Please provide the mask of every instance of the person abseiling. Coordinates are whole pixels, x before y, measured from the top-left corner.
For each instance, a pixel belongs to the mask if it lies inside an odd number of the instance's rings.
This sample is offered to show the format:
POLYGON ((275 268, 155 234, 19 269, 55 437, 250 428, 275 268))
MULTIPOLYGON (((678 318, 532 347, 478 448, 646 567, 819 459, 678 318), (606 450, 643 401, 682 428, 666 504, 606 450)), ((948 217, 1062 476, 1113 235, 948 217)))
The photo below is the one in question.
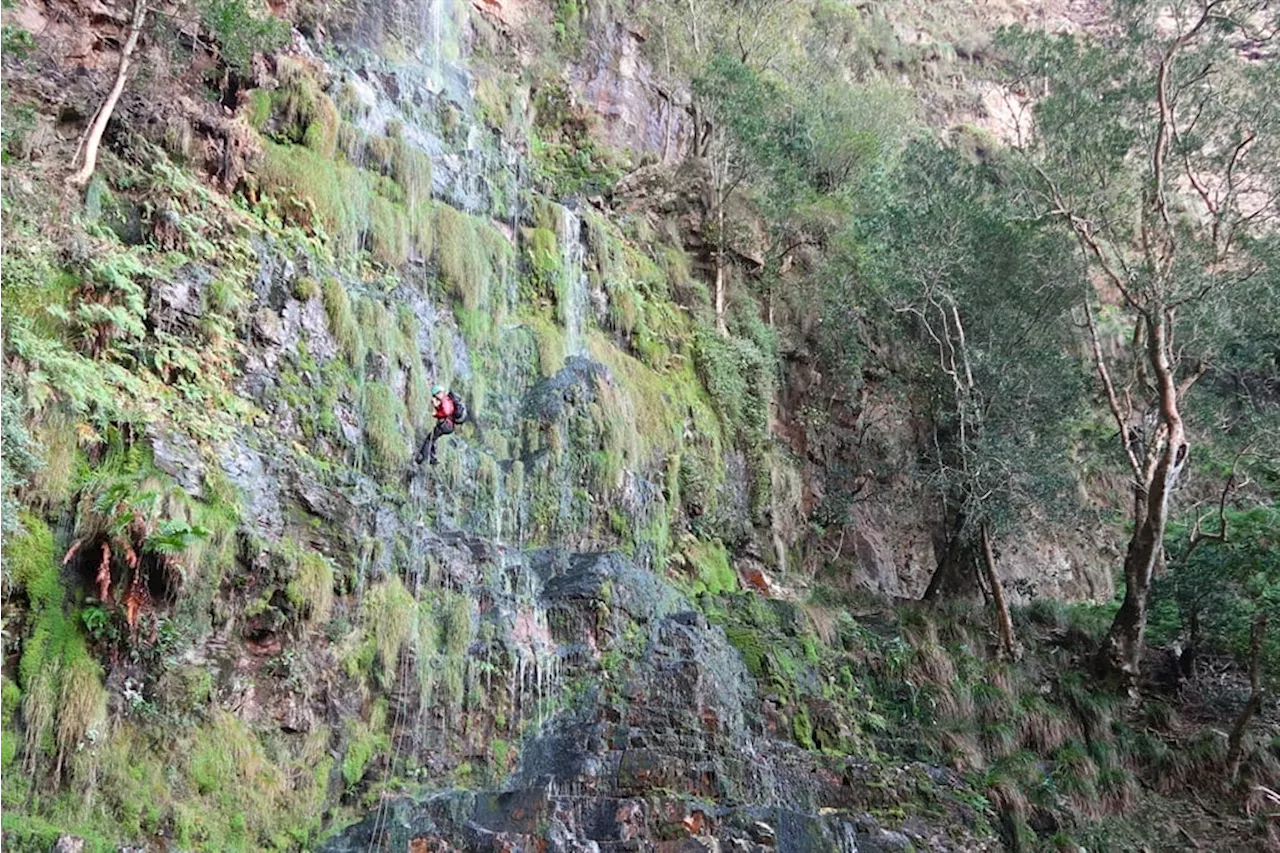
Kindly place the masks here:
POLYGON ((458 396, 453 391, 447 391, 443 386, 437 385, 432 388, 432 395, 436 425, 422 445, 415 459, 416 464, 420 464, 425 456, 431 465, 437 465, 436 443, 439 437, 453 433, 456 424, 466 420, 466 407, 458 396))

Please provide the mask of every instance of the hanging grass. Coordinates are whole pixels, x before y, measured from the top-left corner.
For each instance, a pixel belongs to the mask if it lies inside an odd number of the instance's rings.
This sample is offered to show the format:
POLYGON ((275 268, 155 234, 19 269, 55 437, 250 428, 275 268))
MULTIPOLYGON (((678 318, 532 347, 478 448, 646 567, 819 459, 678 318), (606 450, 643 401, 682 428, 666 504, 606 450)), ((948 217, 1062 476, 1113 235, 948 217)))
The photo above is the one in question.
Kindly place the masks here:
POLYGON ((361 621, 365 631, 371 638, 376 655, 377 677, 380 684, 385 688, 393 687, 397 681, 400 656, 406 644, 411 638, 417 614, 417 604, 398 576, 392 575, 368 589, 361 604, 361 621))
POLYGON ((325 279, 322 290, 322 294, 332 333, 346 355, 350 365, 358 373, 363 370, 365 358, 365 344, 348 294, 340 279, 331 276, 325 279))
POLYGON ((332 563, 323 555, 313 550, 304 550, 298 555, 295 567, 295 574, 287 586, 287 595, 306 622, 315 624, 327 622, 332 609, 334 586, 334 573, 332 563))
POLYGON ((365 430, 374 465, 384 473, 398 471, 408 462, 411 452, 407 431, 408 415, 404 404, 391 388, 383 382, 372 381, 365 384, 363 391, 363 409, 365 430))

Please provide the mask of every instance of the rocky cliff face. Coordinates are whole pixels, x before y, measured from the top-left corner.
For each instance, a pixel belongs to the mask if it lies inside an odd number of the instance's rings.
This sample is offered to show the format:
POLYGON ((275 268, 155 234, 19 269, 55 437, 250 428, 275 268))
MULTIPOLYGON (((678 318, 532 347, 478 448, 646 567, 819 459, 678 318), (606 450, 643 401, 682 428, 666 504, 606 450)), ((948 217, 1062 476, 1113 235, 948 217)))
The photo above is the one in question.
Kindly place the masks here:
POLYGON ((949 771, 917 764, 888 769, 854 756, 816 756, 768 731, 761 696, 738 650, 683 597, 618 554, 571 554, 555 550, 527 553, 521 570, 534 576, 536 617, 514 613, 514 634, 522 618, 546 623, 545 641, 554 654, 558 686, 548 685, 547 697, 561 707, 532 729, 514 771, 498 791, 440 793, 422 800, 386 799, 363 821, 327 843, 326 850, 624 851, 628 850, 863 851, 926 849, 982 850, 992 845, 974 832, 978 815, 956 795, 965 786, 949 771), (933 821, 907 820, 896 831, 883 828, 870 812, 927 799, 938 811, 933 821), (940 831, 936 819, 943 814, 949 829, 940 831))

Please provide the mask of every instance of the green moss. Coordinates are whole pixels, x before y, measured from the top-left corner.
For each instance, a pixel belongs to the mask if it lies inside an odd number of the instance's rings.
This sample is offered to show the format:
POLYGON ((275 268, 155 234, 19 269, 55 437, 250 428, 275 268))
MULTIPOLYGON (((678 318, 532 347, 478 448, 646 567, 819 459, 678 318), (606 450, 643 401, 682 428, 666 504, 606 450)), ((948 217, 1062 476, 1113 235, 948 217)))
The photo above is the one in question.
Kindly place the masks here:
POLYGON ((341 764, 342 777, 348 788, 353 787, 362 780, 372 759, 389 748, 389 738, 385 732, 387 711, 385 698, 375 703, 371 711, 369 721, 353 721, 348 724, 348 740, 341 764))
POLYGON ((45 414, 39 422, 32 427, 31 436, 41 450, 42 465, 28 476, 29 486, 24 491, 24 502, 29 506, 41 508, 52 508, 64 505, 71 499, 74 486, 73 480, 77 463, 82 455, 78 450, 78 424, 73 420, 53 410, 45 414))
POLYGON ((526 300, 536 302, 560 301, 564 295, 557 292, 561 285, 562 274, 561 267, 561 254, 556 233, 551 227, 535 227, 523 231, 523 244, 528 273, 526 279, 527 286, 523 295, 526 300))
POLYGON ((38 611, 60 606, 63 593, 57 564, 55 560, 52 532, 43 520, 31 513, 23 513, 20 517, 21 531, 10 538, 6 544, 5 562, 17 587, 24 590, 33 610, 38 611))
POLYGON ((400 656, 405 644, 413 638, 418 610, 415 600, 397 576, 393 575, 372 587, 367 591, 361 604, 361 622, 368 635, 372 637, 377 657, 379 682, 385 687, 392 687, 397 681, 400 656))
POLYGON ((792 732, 796 743, 805 748, 811 750, 815 748, 813 737, 813 727, 806 706, 800 703, 792 716, 792 732))
POLYGON ((493 740, 490 745, 493 763, 499 773, 505 773, 512 753, 511 746, 508 742, 499 738, 493 740))
POLYGON ((759 633, 753 628, 738 626, 725 626, 724 630, 728 640, 742 655, 744 663, 752 676, 759 680, 765 676, 765 663, 767 652, 765 642, 759 633))
POLYGON ((277 764, 269 759, 255 733, 240 719, 224 711, 215 711, 209 723, 197 729, 184 763, 185 777, 197 799, 185 799, 175 806, 175 821, 181 834, 186 833, 190 845, 206 849, 248 850, 262 849, 264 839, 270 838, 283 814, 289 813, 288 781, 277 764))
POLYGON ((300 301, 306 302, 321 296, 321 290, 320 286, 315 279, 309 276, 300 276, 295 283, 293 291, 294 297, 300 301))
POLYGON ((264 89, 255 89, 250 92, 244 108, 246 121, 256 130, 262 131, 272 116, 273 110, 273 101, 271 92, 264 89))
POLYGON ((429 201, 432 187, 432 163, 428 155, 399 139, 399 143, 395 148, 391 162, 391 176, 403 190, 407 207, 411 213, 417 213, 429 201))
POLYGON ((382 382, 367 382, 363 390, 363 405, 365 431, 375 466, 384 473, 394 472, 402 469, 408 463, 412 450, 406 430, 408 415, 404 404, 391 388, 382 382))
POLYGON ((283 56, 277 59, 277 73, 281 84, 276 96, 276 100, 282 120, 282 131, 295 142, 301 142, 324 158, 332 158, 336 149, 338 130, 341 118, 333 102, 322 90, 309 65, 301 60, 283 56))
POLYGON ((19 737, 16 732, 11 730, 7 726, 0 731, 0 772, 8 774, 8 769, 14 760, 18 751, 19 737))
POLYGON ((369 220, 368 228, 370 252, 375 259, 389 266, 397 267, 407 262, 412 234, 412 223, 408 213, 403 206, 380 195, 370 197, 369 220))
POLYGON ((563 328, 541 315, 524 318, 524 325, 532 335, 537 356, 537 367, 540 374, 545 377, 551 377, 564 365, 566 350, 563 328))
POLYGON ((375 187, 365 174, 348 164, 336 162, 307 147, 299 145, 283 145, 267 141, 263 145, 264 156, 256 175, 261 187, 276 196, 281 203, 281 210, 290 220, 323 233, 337 242, 336 249, 354 255, 360 248, 370 219, 370 199, 375 187))
POLYGON ((704 592, 715 595, 726 592, 731 592, 737 590, 737 580, 736 575, 730 564, 727 552, 723 544, 719 540, 709 541, 698 540, 691 544, 685 553, 696 572, 692 590, 695 595, 704 592))
POLYGON ((473 638, 472 611, 471 601, 464 594, 446 591, 441 596, 438 624, 440 635, 440 647, 443 653, 440 670, 439 681, 442 701, 453 717, 457 715, 465 695, 466 652, 473 638))
POLYGON ((358 312, 360 333, 367 349, 390 365, 398 361, 402 348, 402 342, 398 326, 393 320, 390 313, 381 301, 370 297, 360 299, 358 312))
MULTIPOLYGON (((68 828, 36 817, 15 813, 11 809, 7 809, 0 819, 0 828, 3 829, 5 848, 13 853, 45 853, 53 848, 62 835, 67 834, 68 828)), ((94 832, 85 838, 86 844, 85 848, 86 853, 105 853, 115 849, 115 845, 109 844, 94 832)))
POLYGON ((102 667, 89 655, 82 636, 78 631, 64 648, 58 677, 59 685, 56 715, 57 723, 55 737, 59 763, 68 764, 80 752, 83 758, 72 770, 81 776, 90 776, 93 772, 94 756, 91 749, 86 754, 82 753, 102 734, 107 717, 107 695, 103 685, 102 667))

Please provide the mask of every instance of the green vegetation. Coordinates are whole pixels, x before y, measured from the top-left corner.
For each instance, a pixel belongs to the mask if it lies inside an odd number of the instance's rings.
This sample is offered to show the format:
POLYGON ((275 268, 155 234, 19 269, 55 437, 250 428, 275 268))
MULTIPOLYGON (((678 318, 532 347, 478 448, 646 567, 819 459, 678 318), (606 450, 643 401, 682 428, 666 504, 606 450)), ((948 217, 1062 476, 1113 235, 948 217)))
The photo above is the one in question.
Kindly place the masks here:
POLYGON ((446 205, 437 208, 435 219, 435 234, 441 278, 465 310, 472 312, 489 308, 489 290, 493 274, 492 262, 489 253, 492 240, 488 235, 489 227, 446 205))
MULTIPOLYGON (((20 105, 10 103, 8 87, 0 82, 0 165, 8 163, 13 155, 10 149, 26 129, 31 121, 31 110, 20 105)), ((35 45, 30 33, 21 27, 8 23, 2 23, 0 27, 0 59, 26 55, 35 45)), ((0 0, 0 13, 13 8, 15 0, 0 0)))
POLYGON ((250 64, 254 54, 273 51, 284 45, 288 38, 288 27, 284 22, 271 16, 261 18, 242 0, 202 0, 201 11, 204 25, 213 35, 217 43, 220 57, 228 66, 239 74, 246 75, 252 71, 250 64))
POLYGON ((703 592, 715 595, 735 591, 737 587, 737 577, 729 562, 728 556, 724 546, 719 540, 710 542, 695 541, 689 545, 685 552, 694 572, 690 593, 695 596, 703 592))
POLYGON ((411 456, 410 437, 406 432, 408 414, 403 403, 391 388, 380 382, 367 382, 364 387, 364 420, 370 446, 372 450, 374 463, 384 472, 394 472, 402 469, 411 456))
MULTIPOLYGON (((764 701, 743 710, 804 763, 907 780, 889 790, 847 779, 877 819, 940 821, 956 795, 1012 849, 1156 847, 1147 813, 1204 800, 1234 832, 1241 796, 1278 776, 1272 703, 1277 663, 1275 318, 1275 234, 1247 206, 1277 162, 1274 57, 1234 62, 1246 30, 1183 26, 1131 5, 1109 38, 970 33, 945 3, 909 45, 895 35, 922 12, 760 0, 736 6, 666 0, 629 9, 658 92, 688 92, 690 122, 657 153, 650 131, 684 109, 660 98, 640 154, 609 149, 631 118, 600 127, 562 65, 625 16, 617 3, 558 2, 511 33, 470 18, 467 52, 445 32, 446 60, 468 55, 479 105, 455 105, 438 67, 421 88, 410 27, 395 8, 374 18, 399 32, 352 77, 341 43, 279 54, 286 33, 340 32, 357 10, 310 4, 279 20, 240 0, 209 0, 179 38, 153 14, 139 68, 172 68, 174 103, 240 103, 224 130, 139 98, 116 122, 81 208, 34 193, 73 157, 62 113, 27 87, 8 87, 3 104, 5 369, 3 393, 5 672, 0 689, 5 844, 44 851, 65 830, 99 850, 161 838, 191 850, 314 850, 323 833, 396 794, 492 783, 516 768, 521 738, 552 710, 595 697, 621 715, 633 657, 651 629, 632 616, 635 590, 606 587, 583 611, 600 664, 565 684, 544 643, 577 626, 528 614, 535 593, 512 557, 526 548, 619 549, 687 594, 708 619, 717 675, 753 680, 764 701), (1047 571, 1004 591, 999 568, 1057 538, 1077 573, 1131 510, 1133 549, 1163 564, 1155 581, 1131 558, 1124 604, 1008 606, 1074 583, 1047 571), (993 81, 995 53, 1013 91, 1034 93, 1030 135, 1016 151, 975 126, 918 134, 916 108, 934 122, 993 81), (475 414, 430 470, 404 470, 431 417, 429 386, 458 384, 475 414), (888 609, 847 592, 897 562, 938 565, 925 603, 888 609), (561 203, 581 211, 590 299, 580 336, 567 340, 565 246, 561 203), (1098 651, 1146 693, 1130 706, 1089 673, 1098 651), (1136 672, 1148 640, 1181 648, 1175 673, 1136 672), (320 696, 340 696, 348 716, 325 727, 320 696), (1168 684, 1182 679, 1205 699, 1191 714, 1168 684), (942 764, 964 777, 945 797, 931 779, 942 764), (972 600, 990 599, 999 641, 972 600), (566 364, 572 342, 595 367, 566 364), (914 98, 898 79, 936 86, 914 98)), ((5 25, 6 63, 24 60, 43 37, 5 25)))
POLYGON ((21 506, 15 493, 18 488, 26 486, 32 477, 39 476, 44 468, 51 467, 36 453, 39 449, 22 417, 22 402, 12 383, 5 381, 0 387, 0 466, 0 511, 3 515, 0 525, 0 535, 7 538, 18 529, 18 518, 21 506))
POLYGON ((379 701, 374 705, 368 722, 357 720, 348 723, 346 749, 341 765, 342 777, 349 789, 359 783, 365 775, 370 762, 376 755, 387 750, 390 744, 385 732, 387 709, 385 701, 379 701))
POLYGON ((326 557, 313 551, 303 551, 298 557, 294 577, 289 583, 287 589, 288 597, 307 622, 322 624, 328 621, 332 608, 334 592, 334 573, 332 565, 326 557))

